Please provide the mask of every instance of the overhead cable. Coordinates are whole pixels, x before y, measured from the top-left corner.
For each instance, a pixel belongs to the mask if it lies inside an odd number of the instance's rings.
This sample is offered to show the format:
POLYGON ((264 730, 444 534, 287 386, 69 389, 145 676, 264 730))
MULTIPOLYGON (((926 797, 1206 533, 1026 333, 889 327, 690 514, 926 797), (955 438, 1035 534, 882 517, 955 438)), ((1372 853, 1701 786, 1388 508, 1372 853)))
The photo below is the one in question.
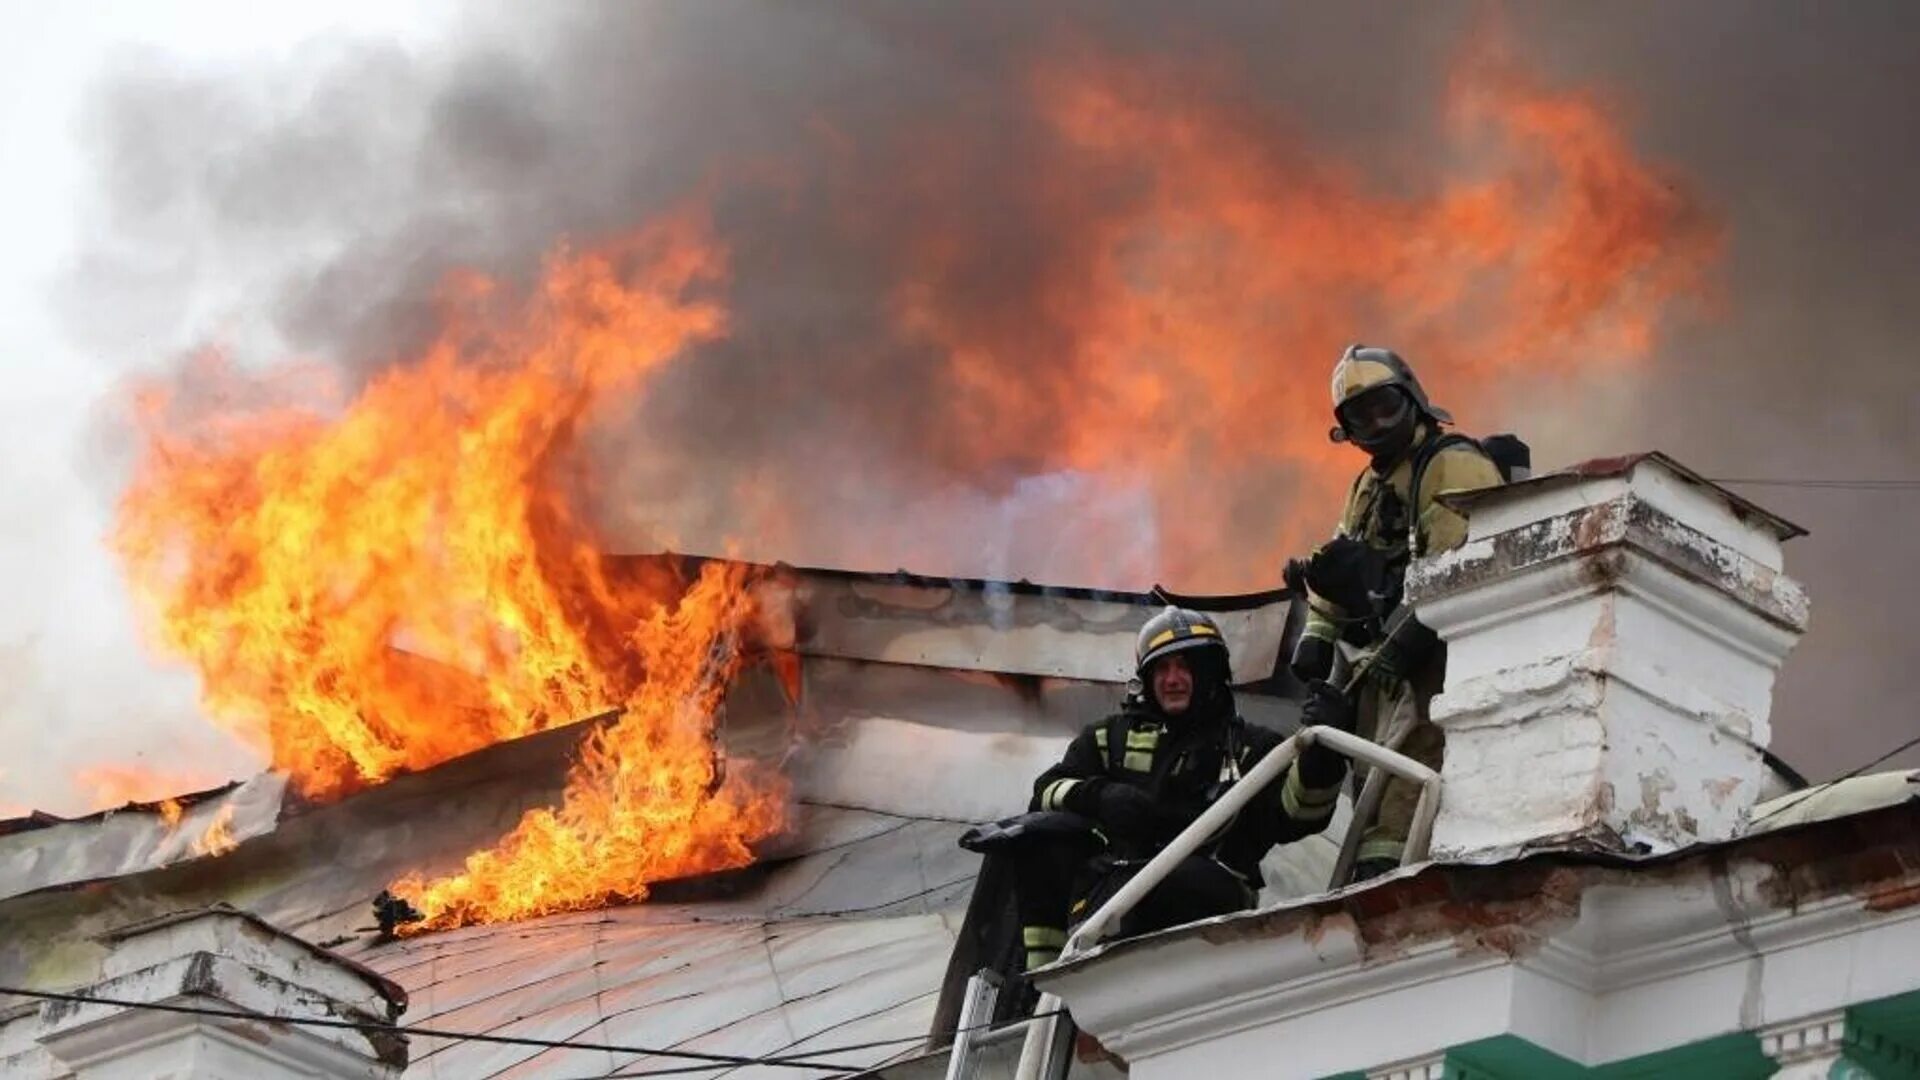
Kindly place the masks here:
MULTIPOLYGON (((734 1066, 716 1064, 679 1066, 638 1071, 618 1071, 580 1078, 580 1080, 635 1080, 641 1078, 686 1075, 734 1066)), ((933 1036, 916 1035, 823 1047, 808 1052, 807 1056, 846 1053, 862 1050, 929 1042, 933 1036)), ((943 1030, 937 1034, 942 1037, 1064 1014, 1063 1008, 1019 1018, 1015 1021, 988 1021, 964 1027, 943 1030)), ((881 1064, 834 1076, 827 1080, 845 1080, 849 1078, 870 1076, 890 1065, 881 1064)), ((774 1064, 773 1059, 763 1059, 752 1064, 774 1064)))
POLYGON ((1920 480, 1904 479, 1866 479, 1820 478, 1791 479, 1787 478, 1733 478, 1709 477, 1710 482, 1720 484, 1810 489, 1879 491, 1920 490, 1920 480))
POLYGON ((639 1046, 499 1035, 365 1021, 279 1015, 241 1009, 221 1009, 162 1002, 145 1002, 92 995, 0 986, 0 994, 68 1003, 104 1005, 125 1008, 320 1028, 354 1030, 361 1032, 555 1049, 597 1050, 615 1053, 662 1057, 710 1063, 714 1068, 748 1065, 774 1065, 839 1074, 859 1068, 850 1064, 809 1060, 832 1051, 825 1049, 795 1056, 761 1058, 639 1046))
POLYGON ((1856 777, 1907 750, 1920 745, 1920 734, 1912 738, 1870 761, 1847 772, 1836 779, 1808 789, 1797 798, 1783 804, 1752 820, 1746 828, 1749 832, 1759 824, 1799 805, 1840 783, 1856 777))
MULTIPOLYGON (((824 1056, 928 1041, 929 1036, 917 1035, 822 1047, 797 1053, 760 1056, 719 1054, 685 1050, 460 1031, 366 1021, 279 1015, 243 1009, 224 1009, 164 1002, 145 1002, 86 994, 0 986, 0 993, 34 999, 230 1019, 251 1020, 308 1027, 434 1038, 460 1042, 476 1042, 553 1049, 591 1050, 692 1061, 698 1064, 637 1072, 619 1072, 599 1075, 611 1077, 640 1077, 682 1075, 751 1066, 777 1066, 817 1070, 837 1077, 869 1075, 870 1067, 812 1060, 824 1056)), ((939 1033, 949 1035, 992 1027, 992 1021, 939 1033)))

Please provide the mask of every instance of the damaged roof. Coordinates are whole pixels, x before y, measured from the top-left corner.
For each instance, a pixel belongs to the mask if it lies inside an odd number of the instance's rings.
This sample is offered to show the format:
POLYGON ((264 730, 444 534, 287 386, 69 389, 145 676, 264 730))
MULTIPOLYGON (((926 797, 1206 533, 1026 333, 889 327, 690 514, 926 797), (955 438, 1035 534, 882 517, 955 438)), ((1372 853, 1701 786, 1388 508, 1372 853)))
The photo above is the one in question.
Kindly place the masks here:
POLYGON ((1902 907, 1920 902, 1910 887, 1887 885, 1915 868, 1914 837, 1920 834, 1920 769, 1865 776, 1760 803, 1748 832, 1727 840, 1697 843, 1663 854, 1638 855, 1580 848, 1539 849, 1515 855, 1418 864, 1360 884, 1101 945, 1048 969, 1052 977, 1182 941, 1220 942, 1315 933, 1329 919, 1352 925, 1359 938, 1395 955, 1424 939, 1454 936, 1507 952, 1530 938, 1532 926, 1563 918, 1585 888, 1630 876, 1636 887, 1700 873, 1725 876, 1736 863, 1762 864, 1772 869, 1771 903, 1785 908, 1852 892, 1865 903, 1902 907))
MULTIPOLYGON (((1164 600, 1145 594, 780 568, 763 580, 793 614, 788 645, 800 662, 797 688, 767 664, 744 671, 724 706, 722 732, 729 755, 782 761, 799 797, 789 830, 746 869, 657 886, 648 903, 385 940, 371 924, 370 900, 403 873, 444 873, 509 831, 527 809, 557 803, 570 757, 594 720, 493 746, 329 804, 308 803, 271 774, 184 800, 180 821, 170 825, 155 803, 0 834, 0 982, 59 990, 94 980, 107 947, 100 935, 143 919, 223 901, 364 966, 403 989, 411 1004, 401 1023, 492 1034, 752 1055, 875 1042, 831 1059, 865 1067, 921 1050, 979 862, 955 843, 965 827, 1024 808, 1031 778, 1057 757, 1067 737, 1118 701, 1138 627, 1164 600), (237 845, 222 855, 197 854, 192 841, 220 819, 237 845)), ((588 1077, 650 1066, 641 1055, 414 1038, 410 1077, 588 1077)), ((1242 682, 1270 681, 1287 632, 1288 597, 1263 594, 1222 602, 1242 682)), ((1322 883, 1333 849, 1325 843, 1276 875, 1296 891, 1322 883)), ((1292 722, 1292 703, 1250 693, 1247 711, 1281 726, 1292 722)), ((768 1066, 727 1076, 818 1075, 768 1066)))

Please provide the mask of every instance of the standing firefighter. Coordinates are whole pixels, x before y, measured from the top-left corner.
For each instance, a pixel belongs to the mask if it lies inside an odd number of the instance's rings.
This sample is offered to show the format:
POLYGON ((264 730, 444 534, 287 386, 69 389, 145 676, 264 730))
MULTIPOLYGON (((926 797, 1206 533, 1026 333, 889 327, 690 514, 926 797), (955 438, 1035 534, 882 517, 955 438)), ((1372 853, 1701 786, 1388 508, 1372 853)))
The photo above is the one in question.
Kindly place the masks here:
MULTIPOLYGON (((1029 815, 1013 820, 1033 826, 1011 847, 1028 969, 1053 961, 1066 940, 1068 926, 1091 914, 1282 739, 1238 716, 1230 688, 1229 650, 1216 624, 1203 614, 1170 606, 1146 622, 1138 637, 1135 658, 1140 690, 1124 700, 1121 711, 1080 731, 1059 763, 1037 778, 1029 815)), ((1322 831, 1330 818, 1347 765, 1339 755, 1316 746, 1244 808, 1216 840, 1186 860, 1121 923, 1119 934, 1130 935, 1252 907, 1261 882, 1259 862, 1275 844, 1322 831)), ((1337 700, 1309 706, 1308 720, 1352 729, 1351 713, 1337 700)))
MULTIPOLYGON (((1391 350, 1354 345, 1346 350, 1333 371, 1332 394, 1337 427, 1329 434, 1335 442, 1350 442, 1372 459, 1354 481, 1334 539, 1287 567, 1290 587, 1309 590, 1310 615, 1291 662, 1292 672, 1321 696, 1334 664, 1336 642, 1343 640, 1373 655, 1355 702, 1361 736, 1390 745, 1435 770, 1440 768, 1444 736, 1427 718, 1428 704, 1443 682, 1444 648, 1433 633, 1405 613, 1396 618, 1406 569, 1412 558, 1455 548, 1465 540, 1467 520, 1435 499, 1439 493, 1497 485, 1504 479, 1498 466, 1474 439, 1441 431, 1452 417, 1430 402, 1409 366, 1391 350), (1389 637, 1387 626, 1403 619, 1407 624, 1389 637)), ((1355 877, 1363 880, 1398 865, 1414 814, 1420 788, 1406 780, 1389 781, 1378 814, 1361 839, 1355 877)))

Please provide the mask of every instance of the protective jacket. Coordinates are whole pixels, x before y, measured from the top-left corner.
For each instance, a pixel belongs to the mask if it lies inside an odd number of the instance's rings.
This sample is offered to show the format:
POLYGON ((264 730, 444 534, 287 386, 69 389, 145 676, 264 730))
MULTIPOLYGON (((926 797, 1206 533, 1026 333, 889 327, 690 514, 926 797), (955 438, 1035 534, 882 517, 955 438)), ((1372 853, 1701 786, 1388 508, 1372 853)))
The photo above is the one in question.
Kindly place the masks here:
MULTIPOLYGON (((1373 463, 1359 473, 1352 486, 1335 535, 1362 540, 1378 561, 1383 594, 1395 600, 1410 558, 1451 550, 1466 540, 1467 519, 1436 500, 1440 493, 1499 485, 1503 480, 1495 463, 1472 441, 1446 439, 1429 420, 1420 423, 1409 448, 1391 463, 1373 463), (1418 493, 1411 492, 1415 467, 1425 457, 1418 493)), ((1373 644, 1363 627, 1378 628, 1388 611, 1349 611, 1328 598, 1315 595, 1303 635, 1332 643, 1344 636, 1357 646, 1373 644)))
MULTIPOLYGON (((1224 702, 1206 715, 1170 719, 1145 702, 1131 701, 1119 712, 1082 730, 1069 746, 1062 760, 1035 780, 1031 810, 1078 810, 1091 780, 1132 784, 1146 791, 1165 810, 1141 835, 1113 835, 1109 826, 1101 827, 1113 855, 1120 858, 1149 858, 1206 810, 1219 795, 1283 740, 1277 733, 1248 723, 1233 710, 1230 694, 1223 693, 1224 702)), ((1274 845, 1322 831, 1331 819, 1345 767, 1310 787, 1297 763, 1246 806, 1212 849, 1213 857, 1255 891, 1260 884, 1259 862, 1274 845)))
MULTIPOLYGON (((1369 679, 1358 695, 1358 733, 1365 738, 1397 747, 1403 754, 1437 771, 1442 765, 1445 737, 1428 719, 1428 705, 1443 679, 1444 651, 1432 631, 1413 620, 1391 643, 1381 639, 1388 617, 1400 603, 1405 572, 1413 557, 1451 550, 1465 541, 1467 519, 1437 500, 1441 493, 1495 486, 1503 481, 1497 465, 1471 440, 1443 435, 1429 418, 1418 424, 1408 448, 1392 461, 1371 463, 1354 481, 1336 536, 1360 542, 1369 558, 1365 574, 1364 610, 1314 592, 1302 637, 1328 643, 1343 639, 1377 654, 1369 679)), ((1357 855, 1362 863, 1398 863, 1420 799, 1418 785, 1396 778, 1386 782, 1382 804, 1371 822, 1366 823, 1357 855)))

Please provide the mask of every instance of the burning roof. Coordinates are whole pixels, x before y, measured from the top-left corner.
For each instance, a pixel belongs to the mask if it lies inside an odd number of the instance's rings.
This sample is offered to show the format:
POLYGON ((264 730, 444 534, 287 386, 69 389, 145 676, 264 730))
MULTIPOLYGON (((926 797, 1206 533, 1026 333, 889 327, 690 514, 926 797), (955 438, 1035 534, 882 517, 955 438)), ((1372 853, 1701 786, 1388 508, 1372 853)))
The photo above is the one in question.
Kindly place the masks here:
MULTIPOLYGON (((767 649, 742 666, 715 712, 724 770, 780 761, 793 786, 782 832, 757 844, 751 867, 652 881, 646 902, 382 939, 367 910, 374 894, 410 873, 444 877, 528 816, 565 800, 582 750, 621 719, 609 715, 503 742, 335 799, 312 799, 275 774, 191 800, 176 830, 151 808, 135 807, 0 837, 0 915, 13 930, 0 945, 0 981, 64 987, 86 982, 101 960, 100 931, 223 899, 396 980, 413 999, 405 1022, 505 1033, 715 1047, 738 1053, 926 1034, 978 862, 954 843, 966 826, 1024 803, 1028 783, 1080 723, 1118 697, 1136 627, 1158 606, 1152 596, 1031 585, 734 565, 757 580, 762 606, 792 615, 768 630, 767 649), (182 841, 224 814, 236 846, 216 857, 190 857, 182 841)), ((572 1076, 636 1063, 600 1053, 415 1041, 415 1071, 461 1076, 515 1066, 525 1075, 572 1076)), ((1285 596, 1248 597, 1221 618, 1248 663, 1239 678, 1255 684, 1270 676, 1288 609, 1285 596)), ((1296 852, 1302 862, 1273 869, 1282 893, 1318 887, 1334 854, 1329 843, 1296 852)), ((685 559, 610 560, 618 575, 686 574, 685 559)), ((1257 693, 1245 697, 1251 715, 1284 725, 1293 706, 1257 693)), ((870 1050, 874 1062, 900 1047, 870 1050)))

